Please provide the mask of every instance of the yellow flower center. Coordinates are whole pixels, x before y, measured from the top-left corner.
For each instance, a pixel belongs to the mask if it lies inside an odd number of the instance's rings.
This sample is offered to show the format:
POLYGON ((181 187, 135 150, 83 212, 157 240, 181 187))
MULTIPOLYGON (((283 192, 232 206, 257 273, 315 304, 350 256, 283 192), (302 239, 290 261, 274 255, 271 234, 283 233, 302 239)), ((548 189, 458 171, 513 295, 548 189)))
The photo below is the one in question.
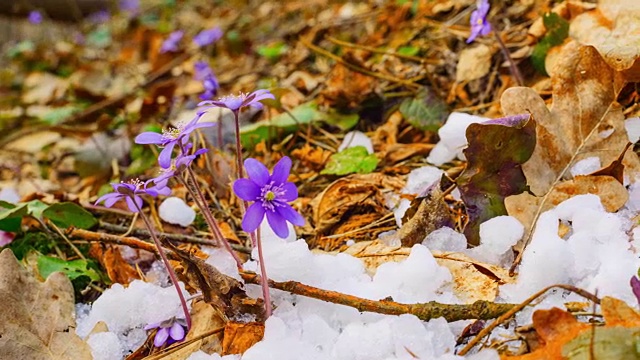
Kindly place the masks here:
POLYGON ((276 196, 274 192, 270 191, 269 191, 264 195, 264 199, 268 201, 270 201, 274 200, 276 196))

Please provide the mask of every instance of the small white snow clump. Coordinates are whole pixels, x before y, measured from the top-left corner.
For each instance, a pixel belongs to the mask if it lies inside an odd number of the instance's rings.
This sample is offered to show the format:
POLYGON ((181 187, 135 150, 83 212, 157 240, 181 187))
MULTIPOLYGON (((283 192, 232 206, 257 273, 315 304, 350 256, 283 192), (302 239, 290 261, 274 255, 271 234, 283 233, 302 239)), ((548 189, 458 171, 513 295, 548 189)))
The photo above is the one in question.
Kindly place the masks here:
POLYGON ((631 143, 635 143, 639 141, 640 139, 640 117, 636 117, 634 118, 630 118, 626 120, 625 121, 625 129, 626 129, 629 140, 631 143))
POLYGON ((489 120, 488 118, 457 112, 453 112, 449 116, 446 122, 438 131, 440 140, 432 150, 426 160, 432 164, 438 166, 451 161, 455 158, 465 160, 462 150, 467 146, 466 131, 469 125, 489 120))
POLYGON ((485 222, 480 225, 480 245, 466 251, 468 255, 476 260, 509 268, 512 252, 511 247, 517 243, 524 235, 524 227, 516 218, 509 216, 497 216, 485 222))
POLYGON ((601 162, 599 157, 588 157, 575 163, 570 170, 571 175, 575 177, 579 175, 587 175, 596 171, 601 168, 601 162))
POLYGON ((348 148, 359 146, 364 146, 367 150, 370 155, 374 153, 372 142, 368 136, 362 132, 358 131, 349 131, 345 136, 341 144, 338 149, 338 151, 342 151, 348 148))
POLYGON ((195 211, 190 207, 179 197, 170 197, 165 199, 159 207, 159 215, 161 219, 169 223, 179 225, 185 227, 193 223, 196 216, 195 211))
POLYGON ((91 348, 92 356, 94 360, 110 360, 123 358, 124 352, 120 341, 117 335, 111 332, 101 332, 99 333, 93 334, 88 338, 87 343, 91 348))

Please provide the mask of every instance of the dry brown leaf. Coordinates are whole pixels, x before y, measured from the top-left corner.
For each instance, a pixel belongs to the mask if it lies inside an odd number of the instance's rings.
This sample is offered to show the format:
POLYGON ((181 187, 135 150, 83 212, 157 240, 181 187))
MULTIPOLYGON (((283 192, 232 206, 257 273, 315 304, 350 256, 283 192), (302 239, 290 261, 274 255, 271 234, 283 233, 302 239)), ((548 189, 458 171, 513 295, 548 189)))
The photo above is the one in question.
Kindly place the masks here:
POLYGON ((106 271, 109 278, 112 282, 127 285, 132 281, 140 278, 138 273, 135 268, 124 260, 120 251, 120 246, 100 243, 92 243, 89 251, 89 255, 98 261, 106 271))
POLYGON ((265 327, 263 323, 252 322, 250 323, 244 323, 230 322, 225 325, 223 344, 222 345, 223 348, 222 355, 235 354, 243 354, 248 349, 258 342, 263 339, 265 327))
POLYGON ((334 228, 338 225, 347 221, 352 214, 378 214, 380 218, 389 212, 382 190, 394 190, 399 191, 404 185, 401 180, 378 173, 358 174, 342 177, 331 184, 322 192, 313 199, 310 204, 313 209, 313 221, 318 235, 331 235, 334 228))
POLYGON ((42 148, 55 143, 63 138, 59 133, 51 131, 39 131, 34 133, 23 136, 13 141, 6 145, 6 148, 27 153, 34 154, 41 150, 42 148))
POLYGON ((27 90, 22 96, 22 100, 24 104, 31 104, 35 103, 44 105, 49 103, 64 96, 69 87, 69 83, 68 79, 64 79, 49 73, 43 72, 33 72, 24 80, 24 86, 27 90))
POLYGON ((329 77, 326 82, 326 89, 321 93, 321 97, 330 104, 336 107, 342 107, 353 108, 359 106, 367 96, 373 93, 377 85, 376 79, 370 76, 364 75, 358 72, 352 70, 339 63, 334 66, 329 77))
MULTIPOLYGON (((506 270, 494 265, 478 262, 462 253, 431 251, 439 265, 447 267, 453 276, 453 292, 463 302, 469 304, 479 300, 493 301, 496 297, 499 285, 512 281, 506 270)), ((409 256, 411 249, 407 247, 389 246, 377 241, 371 242, 358 242, 344 252, 362 260, 369 275, 374 275, 378 266, 388 262, 399 262, 404 260, 409 256)))
POLYGON ((483 77, 488 74, 491 67, 491 61, 492 53, 489 47, 481 44, 477 46, 463 49, 460 54, 456 70, 456 82, 462 82, 475 80, 483 77))
POLYGON ((553 108, 549 110, 542 99, 531 88, 511 88, 504 92, 501 102, 505 116, 531 112, 537 123, 537 144, 531 159, 524 164, 523 169, 533 193, 539 196, 544 195, 555 183, 557 178, 563 173, 567 173, 570 165, 583 158, 597 155, 603 164, 609 164, 616 159, 629 141, 624 126, 624 116, 619 105, 614 101, 622 83, 618 75, 607 66, 595 49, 582 46, 575 42, 570 42, 563 47, 559 56, 562 60, 550 71, 553 85, 553 108), (614 132, 605 136, 610 131, 614 132))
POLYGON ((640 35, 640 2, 625 0, 603 0, 598 2, 598 8, 576 17, 571 23, 569 32, 570 36, 585 45, 591 45, 595 47, 610 67, 624 74, 629 81, 640 81, 640 43, 637 39, 640 35))
POLYGON ((0 301, 3 305, 0 310, 0 354, 6 359, 54 360, 79 359, 92 359, 91 351, 88 345, 75 334, 74 303, 74 294, 72 285, 68 278, 62 273, 55 273, 49 276, 44 283, 39 282, 20 265, 10 249, 5 249, 0 254, 0 301))
POLYGON ((294 149, 291 154, 291 156, 301 161, 302 165, 317 172, 323 169, 328 159, 332 154, 332 152, 321 148, 312 146, 308 143, 306 143, 300 148, 294 149))
POLYGON ((528 354, 517 356, 500 356, 504 360, 560 360, 565 358, 562 355, 562 347, 568 342, 576 337, 584 331, 591 329, 591 325, 580 323, 576 320, 574 316, 567 312, 558 308, 553 308, 549 310, 539 310, 534 313, 533 318, 533 325, 540 339, 543 346, 528 354))

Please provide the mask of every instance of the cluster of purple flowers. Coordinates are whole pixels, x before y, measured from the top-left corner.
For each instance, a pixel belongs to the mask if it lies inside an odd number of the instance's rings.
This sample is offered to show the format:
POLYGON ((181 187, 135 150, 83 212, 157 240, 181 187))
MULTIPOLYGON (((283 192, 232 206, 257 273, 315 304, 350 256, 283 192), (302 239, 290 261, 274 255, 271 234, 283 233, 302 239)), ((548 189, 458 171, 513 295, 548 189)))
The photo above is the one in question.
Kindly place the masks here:
POLYGON ((216 96, 218 91, 220 87, 218 80, 213 71, 205 61, 199 61, 194 64, 194 78, 199 81, 202 81, 204 86, 205 92, 200 95, 200 100, 211 100, 216 96))
MULTIPOLYGON (((217 26, 212 28, 203 30, 193 37, 192 42, 198 47, 203 47, 211 44, 215 42, 221 38, 223 34, 222 30, 217 26)), ((164 41, 161 46, 160 53, 175 52, 179 51, 179 45, 184 35, 184 31, 180 30, 177 30, 170 33, 168 37, 164 41)))

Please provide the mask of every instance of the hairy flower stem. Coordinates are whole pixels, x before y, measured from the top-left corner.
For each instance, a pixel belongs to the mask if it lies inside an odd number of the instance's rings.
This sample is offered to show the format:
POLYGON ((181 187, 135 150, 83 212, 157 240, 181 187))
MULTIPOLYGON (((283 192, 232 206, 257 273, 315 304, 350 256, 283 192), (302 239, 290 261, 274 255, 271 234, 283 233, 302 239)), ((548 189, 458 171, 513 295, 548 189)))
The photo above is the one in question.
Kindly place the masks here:
POLYGON ((266 272, 266 268, 263 259, 263 250, 261 244, 260 228, 258 228, 255 232, 257 240, 258 246, 257 245, 259 261, 261 278, 260 283, 262 289, 265 306, 265 314, 266 318, 270 318, 272 311, 270 296, 268 281, 268 277, 266 272))
MULTIPOLYGON (((519 86, 524 86, 523 78, 520 72, 504 42, 503 42, 499 33, 497 30, 493 31, 494 35, 503 54, 510 67, 510 70, 516 81, 519 86)), ((495 26, 492 25, 493 28, 496 29, 495 26)))
MULTIPOLYGON (((241 179, 244 175, 243 166, 242 148, 239 125, 239 109, 234 111, 236 147, 237 161, 237 179, 241 179)), ((261 270, 261 279, 268 279, 264 262, 262 245, 260 237, 259 229, 255 232, 249 233, 253 247, 257 247, 258 251, 258 259, 261 270)), ((271 306, 269 289, 267 280, 261 280, 261 286, 263 294, 263 298, 265 303, 265 312, 267 319, 271 314, 271 306)), ((244 217, 247 207, 247 201, 240 201, 242 214, 244 217)))
POLYGON ((177 277, 166 255, 158 238, 155 233, 150 221, 147 216, 143 213, 141 208, 133 201, 137 208, 141 218, 142 218, 152 238, 164 265, 165 265, 172 283, 176 289, 184 312, 185 318, 187 325, 187 331, 191 330, 191 318, 190 314, 185 298, 179 285, 177 277))
POLYGON ((194 190, 189 185, 186 179, 181 175, 179 175, 179 179, 181 180, 201 211, 208 225, 212 231, 217 241, 223 245, 225 249, 229 252, 235 261, 238 269, 242 269, 242 262, 238 255, 234 252, 226 238, 224 236, 220 228, 207 205, 206 199, 197 182, 195 175, 190 167, 186 167, 192 181, 194 190))

